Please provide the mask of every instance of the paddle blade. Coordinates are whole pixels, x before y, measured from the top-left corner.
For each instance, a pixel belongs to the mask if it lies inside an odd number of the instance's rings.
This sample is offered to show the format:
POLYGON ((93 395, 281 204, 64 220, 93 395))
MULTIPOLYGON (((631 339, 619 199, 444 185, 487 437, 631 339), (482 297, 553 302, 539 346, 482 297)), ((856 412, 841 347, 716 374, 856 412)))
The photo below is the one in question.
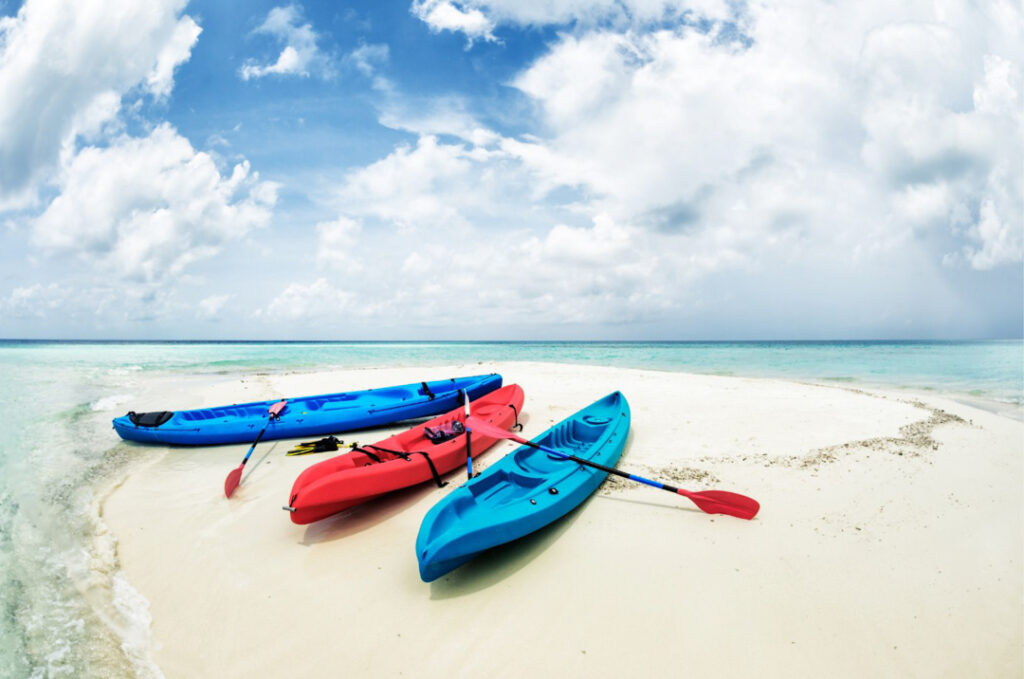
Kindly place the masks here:
POLYGON ((230 498, 237 487, 240 483, 241 477, 243 472, 244 464, 230 472, 226 478, 224 488, 226 497, 230 498))
POLYGON ((678 493, 690 499, 703 511, 710 514, 724 514, 748 520, 752 519, 758 513, 760 506, 756 500, 736 493, 714 490, 695 492, 678 489, 678 493))
POLYGON ((278 419, 281 413, 287 404, 287 399, 283 399, 269 407, 268 414, 271 418, 278 419))
POLYGON ((472 416, 467 416, 466 421, 467 427, 478 433, 490 438, 507 439, 526 444, 527 440, 516 434, 498 426, 472 416))

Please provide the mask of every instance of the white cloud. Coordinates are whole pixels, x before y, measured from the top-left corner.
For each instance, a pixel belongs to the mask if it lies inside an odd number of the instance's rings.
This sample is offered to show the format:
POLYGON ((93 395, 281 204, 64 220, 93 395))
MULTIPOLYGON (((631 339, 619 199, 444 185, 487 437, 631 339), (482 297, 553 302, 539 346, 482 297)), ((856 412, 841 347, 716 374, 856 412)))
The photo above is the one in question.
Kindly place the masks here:
POLYGON ((587 29, 599 25, 612 25, 621 30, 648 27, 658 23, 684 20, 699 21, 721 21, 734 18, 735 10, 729 0, 559 0, 413 0, 411 12, 437 32, 444 30, 464 32, 470 44, 477 39, 494 40, 493 30, 502 25, 526 27, 573 24, 587 29))
POLYGON ((216 320, 220 317, 221 312, 228 300, 235 296, 231 294, 222 294, 220 295, 213 295, 200 300, 196 312, 197 318, 204 320, 216 320))
POLYGON ((615 223, 605 215, 599 215, 595 218, 593 227, 575 227, 559 224, 552 228, 543 241, 542 250, 545 256, 553 260, 597 266, 607 266, 610 262, 626 258, 629 254, 629 250, 636 238, 629 229, 615 223))
POLYGON ((239 239, 252 229, 266 224, 276 199, 276 184, 260 181, 245 162, 235 165, 229 177, 222 177, 211 155, 195 151, 187 140, 165 123, 143 138, 119 137, 108 146, 83 148, 65 167, 60 182, 61 193, 32 224, 32 244, 56 255, 73 254, 102 266, 108 272, 131 281, 153 285, 163 283, 196 261, 216 254, 230 241, 239 239))
POLYGON ((674 306, 686 295, 682 287, 690 275, 679 268, 706 271, 708 262, 689 262, 675 254, 685 236, 650 236, 640 228, 616 221, 610 215, 579 213, 536 201, 532 171, 509 152, 456 143, 445 144, 427 135, 414 147, 402 146, 383 160, 350 174, 338 195, 340 211, 384 226, 362 234, 367 250, 376 245, 374 267, 391 272, 384 287, 375 279, 347 281, 360 300, 373 300, 374 305, 361 311, 384 322, 399 317, 403 323, 432 325, 456 313, 482 323, 499 324, 527 318, 536 323, 617 323, 650 318, 674 306), (404 238, 389 237, 393 228, 408 235, 404 238))
POLYGON ((926 223, 976 242, 967 258, 976 268, 1021 260, 1021 146, 1004 141, 1021 137, 1019 56, 1019 20, 998 26, 967 6, 948 2, 945 17, 927 7, 751 4, 741 23, 751 42, 748 48, 721 40, 720 32, 691 29, 620 32, 601 28, 565 36, 513 82, 538 105, 547 127, 546 138, 528 143, 511 139, 502 143, 547 182, 583 188, 594 196, 591 204, 617 219, 703 234, 707 246, 730 247, 745 262, 828 251, 832 242, 906 244, 912 230, 926 223), (930 213, 924 218, 920 201, 912 208, 907 197, 929 195, 930 213))
POLYGON ((338 197, 344 213, 359 217, 370 217, 390 222, 403 230, 423 230, 438 226, 449 228, 467 225, 464 214, 467 210, 486 211, 488 206, 485 177, 482 185, 480 173, 487 168, 487 158, 461 145, 441 144, 435 137, 427 136, 419 139, 416 147, 402 146, 385 158, 348 175, 338 197))
POLYGON ((340 313, 353 314, 360 310, 353 303, 355 296, 350 292, 337 288, 322 276, 311 284, 291 283, 264 308, 257 312, 257 317, 271 322, 280 321, 292 321, 321 318, 328 322, 333 318, 340 318, 340 313))
POLYGON ((28 0, 14 16, 0 18, 0 109, 0 210, 25 207, 35 202, 39 186, 50 179, 62 153, 72 154, 77 136, 97 133, 105 126, 115 122, 122 95, 139 85, 157 97, 165 97, 170 93, 174 68, 188 58, 200 29, 189 16, 178 16, 185 4, 184 0, 145 2, 102 0, 28 0))
POLYGON ((191 18, 186 16, 176 25, 170 40, 164 44, 158 55, 157 62, 153 70, 147 77, 147 87, 153 95, 160 98, 165 98, 169 96, 173 88, 173 75, 176 67, 189 59, 192 48, 195 44, 202 30, 191 18))
POLYGON ((415 16, 429 25, 434 32, 446 31, 461 32, 467 36, 467 48, 476 40, 497 41, 492 31, 496 25, 479 9, 474 7, 472 2, 454 2, 450 0, 414 0, 411 10, 415 16))
POLYGON ((1019 221, 1022 213, 1018 210, 1015 221, 1014 215, 1002 215, 996 206, 996 200, 987 199, 981 204, 979 217, 976 223, 971 225, 969 235, 978 245, 969 245, 964 248, 964 254, 973 267, 979 269, 990 269, 1002 265, 1019 264, 1021 260, 1021 252, 1024 247, 1024 239, 1019 221))
POLYGON ((396 97, 383 104, 378 120, 380 124, 393 129, 406 131, 421 136, 432 137, 440 135, 454 136, 476 147, 494 146, 503 140, 501 136, 483 124, 467 110, 467 102, 457 97, 434 97, 427 99, 396 97))
POLYGON ((318 223, 316 229, 318 239, 316 251, 316 258, 318 263, 324 266, 352 268, 359 268, 358 260, 352 256, 352 250, 356 244, 361 230, 361 225, 354 220, 341 216, 334 221, 318 223))
POLYGON ((680 318, 702 306, 769 313, 773 306, 735 298, 712 283, 724 276, 743 276, 754 295, 789 294, 793 310, 814 305, 790 287, 796 271, 815 280, 817 290, 844 296, 849 319, 918 313, 925 287, 938 284, 942 263, 984 269, 1019 264, 1022 257, 1022 148, 1006 140, 1021 139, 1021 12, 1004 2, 983 10, 963 2, 858 5, 753 2, 735 14, 725 3, 460 3, 461 10, 479 9, 494 25, 580 22, 512 80, 540 114, 536 134, 511 138, 487 129, 457 100, 388 102, 381 123, 420 135, 416 144, 398 146, 388 157, 348 174, 338 194, 338 211, 424 236, 416 246, 403 241, 390 246, 399 272, 385 306, 422 323, 445 315, 446 299, 465 299, 482 318, 612 322, 680 318), (858 295, 867 272, 886 284, 858 295), (901 302, 880 291, 908 286, 901 302), (659 23, 666 16, 682 16, 687 7, 694 12, 682 21, 659 23))
POLYGON ((238 73, 245 80, 272 75, 295 75, 303 77, 314 75, 329 77, 334 72, 329 56, 320 50, 317 44, 319 37, 310 23, 303 23, 302 9, 294 4, 271 9, 264 21, 253 33, 269 35, 284 45, 276 60, 271 63, 261 64, 250 58, 238 73))
POLYGON ((72 291, 55 283, 50 283, 46 285, 40 284, 17 287, 13 289, 6 299, 0 300, 0 316, 23 319, 32 318, 44 318, 48 312, 61 308, 72 295, 72 291))
POLYGON ((353 50, 346 58, 360 73, 369 79, 373 88, 381 92, 390 93, 394 90, 394 85, 389 79, 380 74, 380 68, 389 62, 390 52, 387 44, 363 44, 353 50))

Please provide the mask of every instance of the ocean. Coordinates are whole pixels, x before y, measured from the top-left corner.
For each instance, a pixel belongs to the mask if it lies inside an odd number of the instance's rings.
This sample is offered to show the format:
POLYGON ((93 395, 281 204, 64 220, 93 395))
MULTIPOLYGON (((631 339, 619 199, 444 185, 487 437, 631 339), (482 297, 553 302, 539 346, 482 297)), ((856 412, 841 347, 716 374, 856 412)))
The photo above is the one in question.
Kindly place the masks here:
POLYGON ((148 605, 119 571, 114 543, 99 515, 99 493, 139 451, 119 441, 109 422, 145 396, 170 387, 180 391, 191 384, 261 372, 300 371, 376 366, 423 366, 422 379, 433 378, 428 366, 489 361, 547 361, 727 375, 767 377, 940 392, 997 409, 1019 409, 1024 401, 1024 344, 1020 340, 973 342, 712 342, 705 343, 467 342, 266 343, 262 342, 128 342, 0 341, 0 560, 0 677, 162 677, 149 657, 148 605))

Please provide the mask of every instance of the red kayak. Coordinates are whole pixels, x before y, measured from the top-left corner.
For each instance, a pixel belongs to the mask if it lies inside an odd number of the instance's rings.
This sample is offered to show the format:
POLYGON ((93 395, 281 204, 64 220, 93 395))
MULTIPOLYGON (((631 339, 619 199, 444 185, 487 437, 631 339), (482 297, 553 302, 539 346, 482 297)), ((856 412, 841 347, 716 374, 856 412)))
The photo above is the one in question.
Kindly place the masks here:
MULTIPOLYGON (((371 445, 360 446, 351 451, 311 466, 300 474, 293 485, 288 508, 295 524, 307 524, 327 517, 391 491, 431 481, 443 486, 440 476, 467 463, 464 408, 460 408, 371 445)), ((523 389, 517 385, 508 385, 470 402, 471 415, 506 430, 516 424, 524 399, 523 389)), ((498 439, 471 432, 471 454, 475 456, 490 448, 498 439)))

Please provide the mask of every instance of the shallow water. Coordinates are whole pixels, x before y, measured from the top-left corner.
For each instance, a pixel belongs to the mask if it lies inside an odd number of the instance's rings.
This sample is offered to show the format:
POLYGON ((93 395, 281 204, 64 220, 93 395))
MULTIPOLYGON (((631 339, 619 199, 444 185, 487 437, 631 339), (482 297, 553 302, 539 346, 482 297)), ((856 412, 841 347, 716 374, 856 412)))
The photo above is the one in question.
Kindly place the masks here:
POLYGON ((1024 402, 1024 346, 1019 340, 1002 342, 537 343, 131 343, 0 342, 0 526, 0 677, 78 677, 161 676, 148 657, 149 621, 146 603, 118 571, 113 540, 98 517, 98 493, 127 461, 144 453, 119 443, 109 421, 147 396, 166 388, 185 389, 191 381, 263 372, 382 366, 423 366, 490 361, 548 361, 720 374, 778 377, 859 385, 934 390, 1017 405, 1024 402))

